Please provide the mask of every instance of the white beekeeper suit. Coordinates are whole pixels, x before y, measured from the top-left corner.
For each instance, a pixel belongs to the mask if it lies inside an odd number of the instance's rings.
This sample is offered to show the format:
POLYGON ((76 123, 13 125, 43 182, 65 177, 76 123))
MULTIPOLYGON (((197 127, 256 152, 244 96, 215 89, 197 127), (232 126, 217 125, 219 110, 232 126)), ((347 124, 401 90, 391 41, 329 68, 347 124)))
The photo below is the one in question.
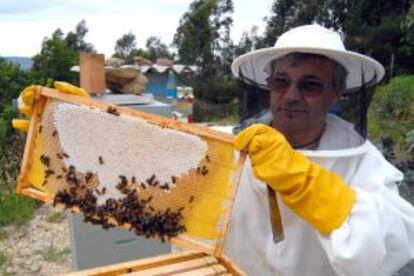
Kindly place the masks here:
POLYGON ((351 186, 357 190, 357 200, 347 220, 328 236, 324 236, 284 205, 282 200, 278 198, 285 238, 280 243, 274 244, 270 217, 266 184, 254 177, 248 160, 245 165, 236 199, 229 230, 226 240, 226 254, 249 275, 305 275, 309 276, 342 275, 389 275, 403 266, 414 257, 414 208, 398 195, 396 183, 402 180, 402 173, 385 160, 379 151, 367 140, 361 145, 361 140, 350 124, 331 114, 327 119, 326 131, 322 137, 318 149, 313 151, 303 151, 311 160, 338 174, 351 186))
MULTIPOLYGON (((328 234, 322 234, 288 207, 277 192, 279 210, 283 227, 284 239, 278 243, 274 242, 269 209, 267 185, 255 177, 249 159, 244 166, 225 244, 226 254, 243 270, 249 275, 323 276, 328 275, 389 275, 401 268, 410 260, 414 258, 414 208, 398 195, 397 183, 403 179, 402 173, 389 163, 371 143, 361 138, 351 124, 333 115, 328 115, 324 132, 315 150, 301 150, 311 161, 340 176, 344 182, 356 191, 356 199, 349 214, 339 227, 328 234)), ((291 52, 306 52, 324 55, 343 65, 349 73, 346 82, 346 88, 353 88, 361 86, 361 71, 367 79, 377 78, 378 82, 384 76, 384 69, 380 64, 368 57, 345 50, 338 34, 316 25, 310 25, 297 28, 282 35, 278 40, 275 47, 258 50, 240 57, 233 62, 232 69, 235 75, 264 86, 266 78, 269 74, 269 61, 283 56, 291 52)))

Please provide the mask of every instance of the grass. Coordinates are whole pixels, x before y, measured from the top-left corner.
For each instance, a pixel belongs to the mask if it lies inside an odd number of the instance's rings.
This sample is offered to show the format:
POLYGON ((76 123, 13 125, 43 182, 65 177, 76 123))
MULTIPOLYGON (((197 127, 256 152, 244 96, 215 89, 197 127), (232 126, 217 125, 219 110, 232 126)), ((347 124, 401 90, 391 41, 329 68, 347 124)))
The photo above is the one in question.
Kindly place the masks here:
POLYGON ((8 256, 3 252, 0 252, 0 275, 10 275, 7 272, 7 267, 9 266, 10 260, 8 256))
POLYGON ((8 234, 7 231, 6 231, 2 229, 0 229, 0 242, 7 239, 8 238, 8 234))
POLYGON ((27 197, 15 194, 4 194, 0 199, 0 226, 15 225, 22 225, 28 222, 33 216, 34 211, 39 205, 35 200, 27 197))
POLYGON ((45 220, 50 223, 60 223, 66 219, 65 214, 62 212, 57 212, 51 211, 53 212, 48 213, 45 220))
POLYGON ((61 250, 60 250, 53 246, 48 246, 42 250, 38 250, 33 253, 41 255, 44 260, 50 262, 56 262, 58 263, 66 261, 69 254, 70 254, 70 250, 69 248, 65 248, 61 250))
POLYGON ((240 119, 238 115, 236 114, 232 114, 234 115, 230 115, 224 118, 218 119, 212 119, 207 122, 207 125, 236 125, 238 124, 240 119))

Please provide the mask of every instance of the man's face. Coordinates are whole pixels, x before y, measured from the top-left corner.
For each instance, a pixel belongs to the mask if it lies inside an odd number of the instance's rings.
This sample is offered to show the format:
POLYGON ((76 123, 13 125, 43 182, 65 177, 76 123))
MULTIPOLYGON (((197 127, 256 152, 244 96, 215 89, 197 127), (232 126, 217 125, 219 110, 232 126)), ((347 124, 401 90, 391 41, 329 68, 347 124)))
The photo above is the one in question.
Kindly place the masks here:
POLYGON ((288 59, 279 61, 271 77, 273 81, 273 90, 270 86, 271 94, 270 100, 273 117, 273 127, 285 134, 301 132, 313 131, 317 128, 322 128, 326 115, 337 99, 337 95, 332 85, 334 63, 328 60, 316 58, 309 58, 298 64, 292 65, 288 59))

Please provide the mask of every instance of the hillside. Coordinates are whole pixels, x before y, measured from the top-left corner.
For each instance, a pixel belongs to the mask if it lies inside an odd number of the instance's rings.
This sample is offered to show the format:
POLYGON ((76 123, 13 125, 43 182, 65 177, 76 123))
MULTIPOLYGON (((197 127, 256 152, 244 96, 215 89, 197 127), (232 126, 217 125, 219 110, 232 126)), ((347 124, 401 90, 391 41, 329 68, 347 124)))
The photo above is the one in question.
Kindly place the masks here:
POLYGON ((25 70, 28 70, 32 68, 33 62, 31 58, 29 57, 22 57, 14 56, 10 56, 8 57, 3 57, 6 59, 11 62, 16 64, 20 64, 21 68, 25 70))

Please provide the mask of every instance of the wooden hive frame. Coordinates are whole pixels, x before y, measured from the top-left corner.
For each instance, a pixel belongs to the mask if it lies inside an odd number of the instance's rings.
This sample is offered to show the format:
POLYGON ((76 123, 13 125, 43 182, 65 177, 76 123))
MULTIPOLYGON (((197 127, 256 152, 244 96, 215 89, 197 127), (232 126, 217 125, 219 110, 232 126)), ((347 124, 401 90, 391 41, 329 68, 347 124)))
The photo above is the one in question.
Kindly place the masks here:
POLYGON ((186 251, 182 252, 169 254, 133 261, 132 261, 90 269, 83 270, 67 274, 69 276, 77 276, 84 275, 97 276, 132 275, 136 276, 151 275, 163 275, 196 276, 219 275, 245 275, 242 271, 231 263, 228 259, 220 259, 202 252, 186 251))
MULTIPOLYGON (((46 193, 31 186, 26 179, 33 162, 32 157, 36 132, 39 122, 48 98, 71 103, 84 105, 105 111, 109 107, 113 107, 115 105, 103 102, 95 101, 89 98, 76 96, 60 92, 54 89, 38 86, 36 90, 34 102, 34 107, 28 130, 21 168, 16 191, 18 193, 29 196, 41 201, 51 204, 53 203, 52 199, 48 197, 46 193)), ((168 242, 180 246, 189 247, 202 253, 186 254, 170 254, 159 259, 167 261, 160 261, 156 258, 151 258, 147 260, 137 261, 137 267, 153 262, 161 267, 164 264, 176 263, 177 267, 180 267, 180 260, 185 261, 196 259, 200 257, 205 258, 209 256, 215 260, 211 262, 211 265, 226 264, 224 267, 232 274, 238 275, 242 274, 223 253, 224 242, 227 231, 234 200, 236 193, 246 155, 241 153, 237 163, 232 182, 232 188, 229 195, 230 203, 224 214, 224 222, 215 246, 207 245, 186 237, 171 238, 168 242)), ((117 110, 123 114, 134 117, 138 117, 151 122, 159 126, 182 131, 202 137, 214 139, 228 143, 233 143, 233 136, 225 133, 198 126, 188 124, 178 121, 139 111, 117 106, 117 110)), ((210 268, 203 267, 199 272, 205 271, 207 273, 201 275, 209 275, 210 268)), ((86 274, 89 275, 119 275, 111 273, 107 274, 86 274)), ((75 207, 71 211, 79 212, 79 208, 75 207)), ((111 270, 114 266, 108 266, 107 271, 111 270)), ((159 275, 171 275, 169 274, 161 274, 159 275)), ((146 267, 149 265, 144 265, 142 267, 146 267)))

